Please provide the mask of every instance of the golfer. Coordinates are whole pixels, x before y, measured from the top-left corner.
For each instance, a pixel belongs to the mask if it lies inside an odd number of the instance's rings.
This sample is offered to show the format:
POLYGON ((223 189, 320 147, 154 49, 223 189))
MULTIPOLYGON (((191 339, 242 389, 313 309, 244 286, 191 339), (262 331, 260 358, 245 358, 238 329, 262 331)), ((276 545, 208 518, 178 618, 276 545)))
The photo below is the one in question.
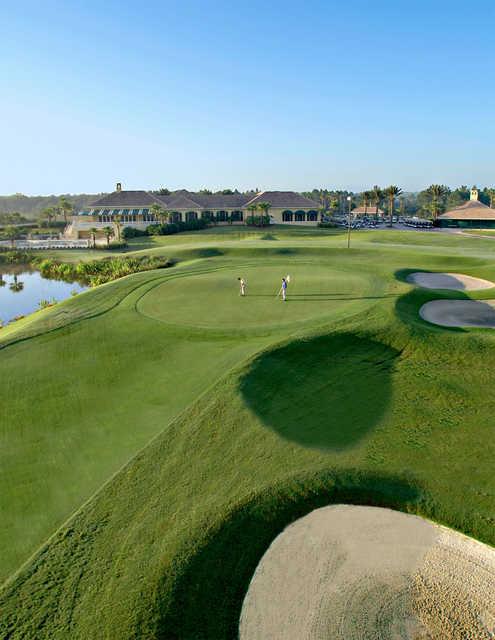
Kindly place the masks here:
POLYGON ((244 279, 240 277, 238 277, 238 279, 240 287, 240 296, 245 296, 246 294, 246 283, 244 279))
POLYGON ((287 282, 286 278, 282 278, 282 287, 281 285, 282 299, 284 301, 286 301, 287 282))

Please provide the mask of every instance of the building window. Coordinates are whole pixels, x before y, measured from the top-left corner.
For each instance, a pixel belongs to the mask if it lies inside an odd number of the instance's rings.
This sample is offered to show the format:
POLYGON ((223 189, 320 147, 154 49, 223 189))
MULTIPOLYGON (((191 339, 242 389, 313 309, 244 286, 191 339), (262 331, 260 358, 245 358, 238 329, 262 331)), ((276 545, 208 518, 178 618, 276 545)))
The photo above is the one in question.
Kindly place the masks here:
POLYGON ((182 213, 177 211, 173 211, 172 213, 171 211, 170 218, 171 222, 175 223, 183 221, 182 220, 182 213))
POLYGON ((223 222, 227 221, 228 217, 228 215, 227 211, 222 210, 216 212, 216 218, 217 222, 223 222))
POLYGON ((186 222, 190 222, 194 221, 198 219, 198 215, 197 212, 193 211, 187 211, 185 215, 186 222))
POLYGON ((300 210, 299 210, 295 212, 295 221, 298 222, 304 222, 306 218, 306 215, 304 211, 300 210))
POLYGON ((307 212, 307 219, 308 221, 312 221, 314 222, 318 220, 318 212, 314 210, 311 210, 307 212))
POLYGON ((243 221, 243 212, 239 210, 234 210, 236 211, 232 211, 231 216, 231 221, 234 222, 238 222, 243 221))
POLYGON ((289 210, 285 210, 282 214, 282 221, 285 222, 292 222, 293 220, 293 212, 289 210))
POLYGON ((210 221, 213 219, 213 212, 208 210, 206 210, 202 212, 201 217, 203 220, 210 221))

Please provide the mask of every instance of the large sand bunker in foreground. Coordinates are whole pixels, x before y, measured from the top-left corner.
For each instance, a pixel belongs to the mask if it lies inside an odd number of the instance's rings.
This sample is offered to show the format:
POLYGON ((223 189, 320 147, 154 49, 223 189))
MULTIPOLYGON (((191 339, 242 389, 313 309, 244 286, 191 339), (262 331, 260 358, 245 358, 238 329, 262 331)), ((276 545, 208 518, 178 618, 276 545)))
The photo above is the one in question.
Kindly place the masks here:
POLYGON ((442 326, 451 327, 468 327, 495 328, 495 300, 478 301, 470 300, 436 300, 424 304, 420 309, 419 313, 421 317, 428 322, 442 326))
POLYGON ((240 640, 314 640, 486 640, 493 639, 495 631, 495 550, 453 531, 414 516, 380 508, 337 505, 316 510, 292 524, 275 539, 257 567, 243 605, 240 622, 240 640))
POLYGON ((462 274, 452 273, 440 273, 417 272, 410 274, 407 278, 408 282, 424 288, 433 289, 464 290, 478 290, 487 289, 495 287, 495 283, 490 281, 462 274))

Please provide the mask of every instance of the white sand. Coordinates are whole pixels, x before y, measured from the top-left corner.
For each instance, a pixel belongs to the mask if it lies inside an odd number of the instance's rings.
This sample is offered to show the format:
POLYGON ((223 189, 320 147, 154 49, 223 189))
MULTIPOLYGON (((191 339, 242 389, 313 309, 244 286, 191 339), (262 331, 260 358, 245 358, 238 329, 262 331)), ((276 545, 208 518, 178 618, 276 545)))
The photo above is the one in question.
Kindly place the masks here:
POLYGON ((316 510, 292 524, 274 540, 257 567, 243 605, 239 628, 240 640, 437 640, 494 639, 495 630, 495 549, 417 517, 379 508, 338 505, 316 510))
POLYGON ((424 304, 420 309, 419 313, 422 318, 428 322, 442 326, 451 327, 468 327, 495 328, 495 300, 478 301, 470 300, 436 300, 424 304))
POLYGON ((466 275, 454 273, 438 273, 416 272, 409 275, 407 279, 410 283, 415 284, 421 287, 431 289, 468 290, 478 290, 487 289, 495 287, 495 283, 490 281, 466 275))

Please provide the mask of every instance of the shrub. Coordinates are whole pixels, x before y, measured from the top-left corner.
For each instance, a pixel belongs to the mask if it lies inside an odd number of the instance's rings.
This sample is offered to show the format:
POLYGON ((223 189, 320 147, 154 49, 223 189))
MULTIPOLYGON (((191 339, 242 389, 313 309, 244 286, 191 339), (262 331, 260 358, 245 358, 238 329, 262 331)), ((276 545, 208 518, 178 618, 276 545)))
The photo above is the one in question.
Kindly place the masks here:
POLYGON ((52 300, 43 299, 39 301, 38 305, 40 309, 44 309, 52 306, 56 304, 57 300, 54 298, 50 299, 52 300))
POLYGON ((147 228, 146 230, 143 230, 132 227, 126 227, 122 230, 122 234, 121 234, 123 239, 128 239, 138 237, 147 236, 148 234, 147 228))
POLYGON ((208 221, 203 219, 196 220, 192 220, 188 222, 178 222, 163 224, 153 224, 148 226, 146 230, 149 235, 170 235, 185 231, 193 231, 205 229, 208 225, 208 221))
POLYGON ((266 215, 262 216, 249 216, 246 221, 247 226, 257 226, 255 227, 268 226, 270 223, 270 217, 266 215))
POLYGON ((317 226, 321 228, 335 228, 338 226, 337 224, 333 222, 328 221, 326 222, 319 222, 317 226))
POLYGON ((128 257, 110 257, 76 264, 59 262, 55 260, 46 259, 39 263, 39 268, 43 277, 65 280, 71 282, 75 280, 94 286, 108 282, 133 273, 154 269, 171 267, 173 262, 163 257, 154 256, 128 257))
POLYGON ((37 259, 32 252, 26 251, 22 251, 10 250, 4 251, 0 250, 0 264, 32 264, 36 263, 37 259))
POLYGON ((119 242, 118 241, 115 241, 111 242, 107 245, 106 243, 102 245, 97 245, 92 249, 99 250, 118 250, 123 249, 128 247, 128 246, 127 242, 123 241, 119 242))

